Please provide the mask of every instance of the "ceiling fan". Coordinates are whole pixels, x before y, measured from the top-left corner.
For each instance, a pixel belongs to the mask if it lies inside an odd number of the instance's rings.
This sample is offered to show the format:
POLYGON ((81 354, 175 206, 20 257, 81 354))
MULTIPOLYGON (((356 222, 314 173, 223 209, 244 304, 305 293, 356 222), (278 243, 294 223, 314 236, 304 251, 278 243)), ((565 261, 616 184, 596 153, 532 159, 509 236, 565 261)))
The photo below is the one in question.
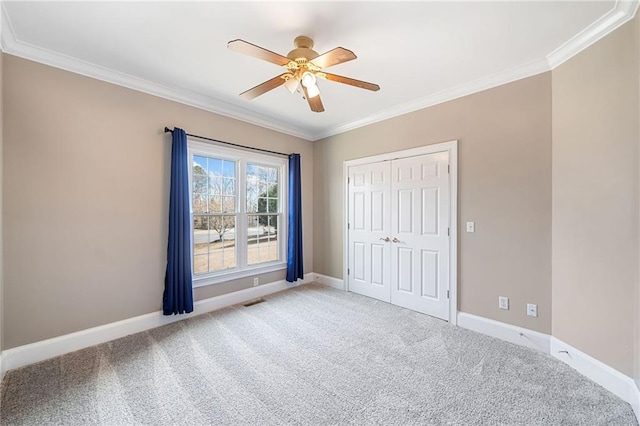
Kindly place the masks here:
POLYGON ((324 107, 320 98, 320 94, 317 84, 319 78, 346 84, 373 91, 377 91, 381 88, 375 84, 324 72, 323 69, 358 58, 352 51, 338 47, 320 55, 312 49, 314 44, 311 38, 304 36, 295 37, 294 43, 295 49, 289 52, 286 57, 240 39, 228 41, 228 49, 267 61, 286 68, 286 72, 262 83, 240 94, 243 99, 250 100, 278 87, 284 85, 292 94, 301 88, 312 111, 317 112, 324 112, 324 107))

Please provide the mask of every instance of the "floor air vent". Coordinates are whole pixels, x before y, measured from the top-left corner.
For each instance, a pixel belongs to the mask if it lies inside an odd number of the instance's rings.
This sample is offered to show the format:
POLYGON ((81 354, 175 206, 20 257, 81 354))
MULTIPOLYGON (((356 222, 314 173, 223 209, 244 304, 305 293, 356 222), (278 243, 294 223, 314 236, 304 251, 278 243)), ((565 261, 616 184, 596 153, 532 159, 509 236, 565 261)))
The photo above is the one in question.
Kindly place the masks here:
POLYGON ((258 299, 257 299, 250 301, 243 305, 243 306, 248 307, 264 302, 265 300, 261 298, 260 298, 258 299))

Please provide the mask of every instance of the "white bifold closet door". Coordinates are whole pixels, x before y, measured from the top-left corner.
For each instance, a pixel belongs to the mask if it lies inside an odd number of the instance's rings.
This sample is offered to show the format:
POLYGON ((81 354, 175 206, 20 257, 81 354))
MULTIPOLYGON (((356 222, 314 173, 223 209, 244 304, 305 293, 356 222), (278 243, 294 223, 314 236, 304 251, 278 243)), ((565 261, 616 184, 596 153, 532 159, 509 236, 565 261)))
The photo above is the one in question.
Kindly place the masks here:
POLYGON ((351 291, 444 319, 449 320, 449 302, 448 298, 450 247, 449 233, 450 219, 450 207, 449 152, 445 151, 431 154, 357 166, 349 167, 348 256, 348 284, 351 291))

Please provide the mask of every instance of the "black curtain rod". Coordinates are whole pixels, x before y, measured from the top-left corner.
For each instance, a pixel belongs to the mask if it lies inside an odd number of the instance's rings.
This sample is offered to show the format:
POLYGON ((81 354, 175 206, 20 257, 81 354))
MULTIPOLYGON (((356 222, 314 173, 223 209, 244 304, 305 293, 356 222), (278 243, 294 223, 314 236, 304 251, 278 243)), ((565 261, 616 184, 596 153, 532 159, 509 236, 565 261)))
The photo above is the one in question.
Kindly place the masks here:
MULTIPOLYGON (((264 152, 272 154, 280 155, 289 157, 289 154, 258 148, 247 146, 215 139, 201 136, 192 134, 186 133, 187 136, 201 139, 233 146, 257 151, 264 152)), ((165 126, 164 131, 166 133, 168 132, 173 134, 173 130, 165 126)))

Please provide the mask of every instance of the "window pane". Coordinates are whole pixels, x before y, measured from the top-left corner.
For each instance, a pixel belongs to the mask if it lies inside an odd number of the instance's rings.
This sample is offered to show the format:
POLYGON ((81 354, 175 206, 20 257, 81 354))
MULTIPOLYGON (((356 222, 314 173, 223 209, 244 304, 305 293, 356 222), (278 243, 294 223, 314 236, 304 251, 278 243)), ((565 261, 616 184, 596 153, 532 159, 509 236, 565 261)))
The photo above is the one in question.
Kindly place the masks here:
POLYGON ((222 178, 218 176, 211 176, 210 174, 209 179, 209 194, 214 195, 218 195, 222 194, 222 178))
POLYGON ((236 163, 234 162, 225 160, 223 163, 223 176, 229 178, 235 178, 236 176, 236 163))
POLYGON ((266 182, 262 181, 259 181, 258 184, 258 191, 259 197, 266 197, 267 195, 267 186, 266 182))
POLYGON ((208 227, 209 219, 207 216, 198 216, 194 215, 193 222, 194 222, 193 231, 193 252, 194 256, 193 263, 193 270, 195 275, 206 273, 208 272, 209 264, 208 256, 210 243, 209 226, 208 227))
POLYGON ((208 257, 205 253, 205 255, 194 255, 194 266, 193 264, 194 275, 196 275, 203 274, 208 272, 208 257))
POLYGON ((235 197, 231 196, 224 196, 223 199, 223 212, 226 213, 234 213, 235 211, 235 197))
POLYGON ((194 236, 193 234, 194 253, 195 255, 208 253, 209 238, 208 220, 210 219, 206 216, 197 216, 195 214, 193 219, 194 225, 194 236))
MULTIPOLYGON (((207 177, 205 176, 196 175, 194 174, 192 181, 193 185, 193 192, 195 193, 206 194, 207 192, 207 177)), ((195 173, 195 169, 194 168, 194 173, 195 173)))
POLYGON ((235 223, 235 216, 211 216, 210 219, 210 229, 212 235, 213 233, 216 237, 216 240, 234 239, 235 223))
POLYGON ((278 211, 278 200, 273 198, 269 198, 268 201, 268 212, 273 213, 277 213, 278 211))
POLYGON ((222 182, 222 193, 226 195, 235 195, 235 179, 225 178, 224 178, 222 182))
POLYGON ((222 168, 223 160, 214 158, 208 158, 208 172, 209 176, 215 176, 219 177, 222 176, 222 168))
POLYGON ((248 264, 252 265, 260 263, 276 261, 280 258, 279 254, 278 233, 278 215, 248 215, 247 244, 248 242, 248 264))
POLYGON ((268 197, 273 198, 278 198, 279 194, 278 193, 278 186, 277 181, 274 183, 270 183, 268 186, 268 197))
POLYGON ((266 213, 267 211, 267 199, 265 198, 258 198, 258 213, 266 213))
POLYGON ((221 213, 222 211, 222 197, 220 196, 214 196, 210 195, 209 198, 209 212, 212 213, 221 213))
POLYGON ((248 196, 247 199, 247 213, 254 213, 258 212, 258 201, 257 197, 252 199, 251 200, 248 196))
POLYGON ((270 168, 268 174, 268 181, 272 183, 274 182, 277 183, 278 179, 278 169, 276 168, 270 168))
POLYGON ((207 199, 208 201, 207 195, 203 194, 195 193, 193 195, 192 206, 194 214, 195 213, 206 213, 207 211, 207 199))
POLYGON ((260 225, 260 216, 256 215, 248 215, 247 219, 247 223, 249 230, 254 230, 252 231, 257 232, 254 228, 258 228, 260 225))
POLYGON ((196 156, 194 156, 193 161, 193 175, 197 175, 206 176, 207 174, 207 161, 206 157, 196 156))

